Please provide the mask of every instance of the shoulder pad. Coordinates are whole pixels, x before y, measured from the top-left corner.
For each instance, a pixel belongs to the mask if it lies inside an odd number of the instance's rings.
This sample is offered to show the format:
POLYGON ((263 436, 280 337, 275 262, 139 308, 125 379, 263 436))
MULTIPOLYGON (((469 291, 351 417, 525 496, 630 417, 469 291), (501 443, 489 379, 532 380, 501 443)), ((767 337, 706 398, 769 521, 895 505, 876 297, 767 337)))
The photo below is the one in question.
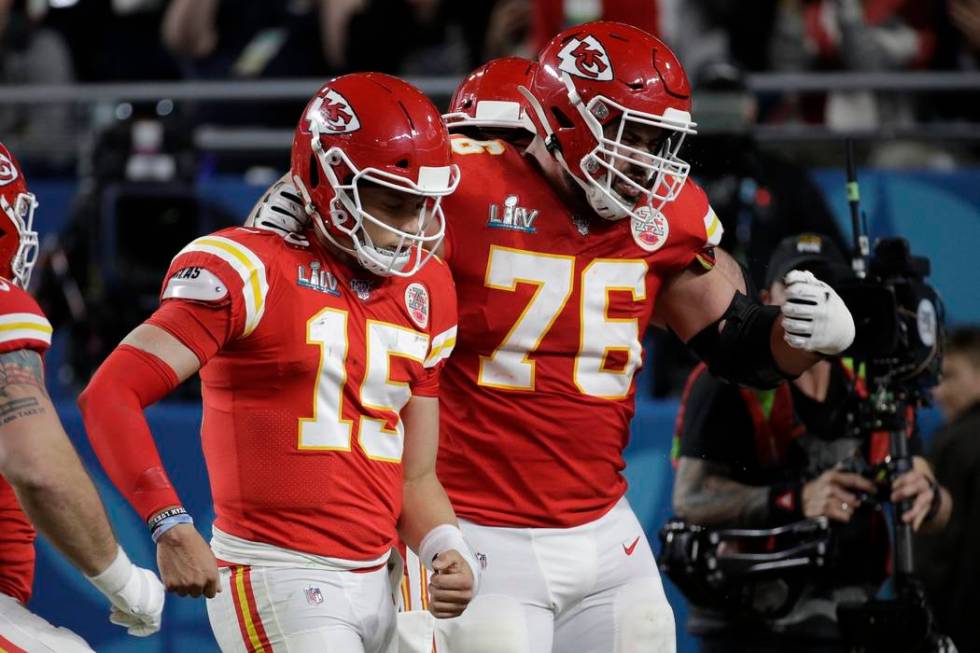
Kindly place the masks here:
POLYGON ((162 295, 162 299, 179 299, 209 302, 218 302, 228 297, 228 289, 215 274, 202 267, 191 266, 182 268, 176 271, 169 279, 162 295))

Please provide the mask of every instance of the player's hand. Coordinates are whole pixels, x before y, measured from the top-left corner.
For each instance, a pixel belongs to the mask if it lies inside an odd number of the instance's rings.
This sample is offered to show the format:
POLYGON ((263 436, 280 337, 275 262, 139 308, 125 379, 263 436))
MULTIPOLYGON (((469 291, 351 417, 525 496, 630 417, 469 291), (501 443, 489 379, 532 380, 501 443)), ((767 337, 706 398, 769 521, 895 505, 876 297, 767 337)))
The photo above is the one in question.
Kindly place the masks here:
POLYGON ((913 530, 918 531, 929 511, 938 488, 921 467, 917 465, 912 469, 906 472, 893 481, 890 499, 895 505, 904 500, 910 500, 912 504, 910 509, 904 512, 901 517, 903 522, 912 524, 913 530))
POLYGON ((833 356, 844 351, 854 341, 855 327, 851 314, 841 298, 830 286, 816 278, 811 272, 795 270, 785 275, 787 301, 781 308, 785 340, 791 347, 833 356))
POLYGON ((857 493, 864 492, 873 495, 876 491, 875 485, 868 479, 858 474, 847 472, 835 468, 826 471, 820 476, 804 485, 801 492, 804 516, 810 518, 823 516, 845 523, 849 522, 861 501, 857 493))
POLYGON ((102 573, 88 579, 109 599, 113 606, 110 615, 110 622, 125 627, 130 635, 142 637, 151 635, 160 629, 165 597, 163 585, 152 571, 133 565, 120 547, 117 557, 102 573))
POLYGON ((303 199, 300 194, 289 180, 284 178, 273 184, 263 197, 255 206, 246 221, 245 226, 276 232, 284 237, 292 233, 302 232, 309 222, 309 217, 305 211, 303 199))
POLYGON ((460 616, 474 595, 475 579, 470 566, 459 552, 453 549, 438 554, 432 563, 433 573, 430 577, 429 592, 429 610, 437 618, 450 618, 460 616))
POLYGON ((213 598, 220 590, 217 562, 209 546, 191 524, 180 524, 164 532, 157 544, 157 558, 158 566, 166 590, 184 596, 213 598))

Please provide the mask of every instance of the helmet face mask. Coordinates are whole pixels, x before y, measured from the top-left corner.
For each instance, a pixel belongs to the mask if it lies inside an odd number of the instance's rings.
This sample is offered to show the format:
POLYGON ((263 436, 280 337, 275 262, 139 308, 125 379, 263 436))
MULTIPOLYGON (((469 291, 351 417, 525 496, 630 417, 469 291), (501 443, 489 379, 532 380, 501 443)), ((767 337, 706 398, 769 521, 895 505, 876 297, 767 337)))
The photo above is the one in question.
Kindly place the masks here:
POLYGON ((0 143, 0 275, 7 277, 17 286, 24 288, 28 286, 37 255, 39 245, 38 234, 33 229, 33 219, 38 203, 34 194, 28 191, 25 180, 16 161, 6 148, 0 143))
POLYGON ((449 136, 436 109, 417 89, 395 78, 373 72, 343 76, 329 82, 312 98, 296 131, 292 156, 292 179, 304 198, 306 210, 319 234, 336 247, 352 256, 365 270, 380 276, 411 276, 427 263, 444 236, 445 227, 440 198, 453 193, 459 181, 458 167, 450 165, 449 136), (390 211, 372 201, 373 192, 404 195, 390 211), (405 205, 419 208, 406 212, 405 205))
POLYGON ((590 203, 609 207, 609 213, 618 218, 627 217, 640 200, 657 210, 677 198, 690 171, 690 165, 678 156, 686 135, 695 133, 688 116, 673 116, 675 109, 668 109, 663 116, 653 116, 633 111, 603 96, 596 96, 583 108, 582 115, 596 139, 596 146, 580 161, 580 169, 592 187, 585 192, 596 197, 590 203), (629 136, 636 133, 645 133, 657 129, 661 133, 657 147, 642 147, 630 143, 629 136), (625 194, 617 190, 617 186, 629 189, 625 194), (639 179, 630 171, 640 171, 639 179), (600 121, 603 116, 607 121, 604 126, 600 121))
POLYGON ((601 21, 572 28, 556 36, 541 52, 540 64, 529 87, 521 90, 531 109, 531 117, 549 152, 585 193, 587 200, 600 218, 612 220, 649 215, 647 207, 658 211, 680 194, 691 167, 678 156, 685 137, 696 132, 691 116, 690 85, 680 64, 664 43, 633 26, 601 21), (663 130, 657 147, 637 147, 624 136, 641 131, 663 130))
POLYGON ((335 147, 320 155, 322 169, 335 193, 328 212, 330 223, 335 230, 325 229, 324 220, 316 220, 315 224, 322 234, 336 246, 353 255, 365 269, 380 276, 409 276, 425 265, 443 239, 445 232, 445 222, 440 199, 455 190, 460 178, 449 169, 420 169, 420 184, 382 170, 369 168, 358 171, 343 151, 335 147), (405 229, 392 225, 389 216, 377 215, 367 208, 371 203, 364 197, 376 189, 388 189, 423 199, 413 221, 415 228, 405 229), (335 171, 340 166, 348 171, 346 183, 338 179, 335 171), (343 234, 350 242, 338 242, 335 232, 343 234), (375 243, 375 240, 398 238, 393 242, 375 243))

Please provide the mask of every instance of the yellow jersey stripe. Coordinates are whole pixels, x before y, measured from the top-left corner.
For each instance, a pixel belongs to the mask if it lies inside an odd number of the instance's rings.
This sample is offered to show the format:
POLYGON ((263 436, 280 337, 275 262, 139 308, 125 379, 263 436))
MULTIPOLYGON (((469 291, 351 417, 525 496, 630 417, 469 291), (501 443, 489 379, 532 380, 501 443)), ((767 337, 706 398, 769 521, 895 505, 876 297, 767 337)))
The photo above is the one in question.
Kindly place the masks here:
POLYGON ((246 321, 242 336, 247 336, 256 329, 264 313, 266 296, 268 289, 265 267, 262 261, 248 247, 229 239, 217 236, 207 236, 194 240, 177 255, 192 252, 200 252, 214 255, 226 262, 238 273, 243 282, 243 291, 246 314, 246 321))
POLYGON ((705 228, 707 243, 710 246, 717 246, 721 241, 724 230, 722 225, 714 210, 709 207, 707 214, 704 216, 703 221, 705 228))
POLYGON ((39 324, 27 322, 16 322, 18 323, 0 324, 0 332, 15 330, 32 330, 47 334, 53 333, 53 328, 48 324, 39 324))
POLYGON ((423 365, 427 368, 432 367, 444 359, 449 357, 456 343, 456 339, 452 338, 436 348, 435 346, 423 365))

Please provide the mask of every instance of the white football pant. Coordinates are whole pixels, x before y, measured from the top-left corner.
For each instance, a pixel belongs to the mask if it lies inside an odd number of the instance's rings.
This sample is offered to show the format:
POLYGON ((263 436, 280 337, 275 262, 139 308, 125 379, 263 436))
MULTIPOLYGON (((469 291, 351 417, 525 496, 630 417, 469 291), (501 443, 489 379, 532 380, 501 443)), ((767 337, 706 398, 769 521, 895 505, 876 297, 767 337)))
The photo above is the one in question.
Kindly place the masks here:
POLYGON ((209 619, 216 639, 223 652, 302 653, 396 653, 395 612, 387 569, 361 572, 281 567, 234 566, 220 569, 221 593, 207 601, 209 619))
POLYGON ((0 651, 38 653, 94 653, 90 646, 79 636, 68 629, 54 626, 39 616, 31 612, 17 600, 5 594, 0 594, 0 651))
POLYGON ((654 557, 638 520, 624 497, 605 515, 592 522, 568 529, 542 529, 485 527, 460 519, 460 527, 484 568, 479 592, 461 617, 450 620, 434 620, 438 653, 674 653, 676 646, 674 615, 666 599, 654 557))

